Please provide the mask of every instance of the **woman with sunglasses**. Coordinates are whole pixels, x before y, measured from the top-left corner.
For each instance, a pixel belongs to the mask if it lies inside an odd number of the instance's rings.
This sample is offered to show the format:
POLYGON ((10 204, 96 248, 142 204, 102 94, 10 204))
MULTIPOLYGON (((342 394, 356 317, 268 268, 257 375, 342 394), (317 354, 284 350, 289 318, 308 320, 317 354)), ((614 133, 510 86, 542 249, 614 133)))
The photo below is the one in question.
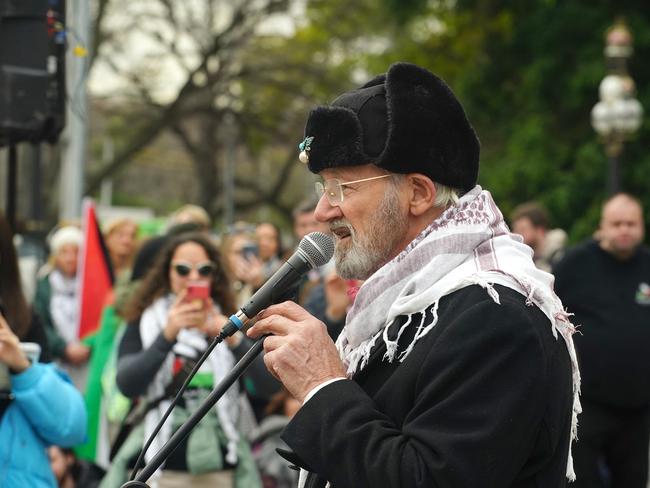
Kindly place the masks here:
MULTIPOLYGON (((148 405, 141 429, 133 429, 131 436, 140 436, 137 441, 127 439, 113 461, 111 469, 102 486, 118 486, 124 481, 125 469, 131 466, 145 440, 149 437, 189 372, 212 338, 218 334, 235 307, 228 280, 222 266, 219 252, 209 239, 201 234, 183 234, 172 239, 161 253, 123 312, 128 325, 119 347, 117 384, 122 393, 131 398, 144 397, 148 405), (191 289, 208 289, 206 296, 190 293, 191 289)), ((239 415, 239 388, 234 385, 174 452, 156 475, 158 488, 181 486, 221 488, 261 486, 246 440, 237 430, 239 415)), ((233 367, 238 356, 244 355, 247 348, 241 333, 215 348, 192 381, 184 396, 148 450, 144 461, 149 461, 210 392, 233 367)), ((261 374, 268 377, 261 359, 252 368, 250 375, 261 374)))

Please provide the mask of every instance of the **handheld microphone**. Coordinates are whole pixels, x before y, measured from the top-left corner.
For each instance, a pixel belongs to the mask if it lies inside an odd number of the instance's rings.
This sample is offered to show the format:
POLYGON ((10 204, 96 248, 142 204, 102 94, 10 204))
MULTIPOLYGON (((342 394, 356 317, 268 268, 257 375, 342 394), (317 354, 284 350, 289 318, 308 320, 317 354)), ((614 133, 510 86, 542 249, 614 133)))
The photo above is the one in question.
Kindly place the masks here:
POLYGON ((312 232, 304 237, 300 242, 298 248, 294 253, 262 286, 239 311, 231 316, 228 322, 223 328, 220 334, 222 339, 232 335, 239 330, 262 310, 270 305, 278 302, 288 290, 295 286, 305 273, 314 268, 326 264, 334 254, 334 244, 331 237, 321 232, 312 232))

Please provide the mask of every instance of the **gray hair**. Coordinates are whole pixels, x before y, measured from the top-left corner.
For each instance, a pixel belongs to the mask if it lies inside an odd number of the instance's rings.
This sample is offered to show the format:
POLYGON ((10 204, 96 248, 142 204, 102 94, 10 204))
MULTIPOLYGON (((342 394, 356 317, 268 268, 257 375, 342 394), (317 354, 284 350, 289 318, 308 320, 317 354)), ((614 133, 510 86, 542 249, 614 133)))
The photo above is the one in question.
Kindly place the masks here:
MULTIPOLYGON (((436 191, 436 196, 434 202, 434 207, 448 208, 446 207, 458 204, 460 199, 458 190, 448 186, 435 182, 434 183, 436 191)), ((391 184, 396 188, 404 181, 406 175, 402 174, 392 173, 393 178, 390 179, 391 184)))
POLYGON ((458 195, 458 190, 438 183, 434 181, 434 185, 436 189, 436 196, 434 202, 434 206, 439 207, 446 208, 450 206, 458 204, 460 199, 458 195))

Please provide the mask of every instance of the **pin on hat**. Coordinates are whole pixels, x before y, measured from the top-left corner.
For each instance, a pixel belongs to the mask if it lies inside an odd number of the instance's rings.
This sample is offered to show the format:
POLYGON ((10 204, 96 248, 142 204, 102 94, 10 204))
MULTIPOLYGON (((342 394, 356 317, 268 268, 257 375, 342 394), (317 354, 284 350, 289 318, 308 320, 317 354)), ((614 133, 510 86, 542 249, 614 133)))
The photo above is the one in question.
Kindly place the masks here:
POLYGON ((311 148, 311 144, 315 137, 307 137, 297 146, 300 150, 299 159, 302 163, 307 164, 309 161, 309 152, 311 148))

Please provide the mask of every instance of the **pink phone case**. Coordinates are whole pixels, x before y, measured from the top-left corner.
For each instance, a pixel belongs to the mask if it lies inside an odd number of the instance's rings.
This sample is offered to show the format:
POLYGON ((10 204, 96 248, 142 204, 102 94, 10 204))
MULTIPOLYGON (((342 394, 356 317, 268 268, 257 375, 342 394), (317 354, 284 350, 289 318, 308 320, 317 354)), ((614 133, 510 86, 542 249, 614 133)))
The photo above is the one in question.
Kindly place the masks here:
POLYGON ((187 287, 187 294, 184 301, 192 301, 197 299, 204 300, 208 298, 210 294, 210 289, 208 283, 190 283, 187 287))

